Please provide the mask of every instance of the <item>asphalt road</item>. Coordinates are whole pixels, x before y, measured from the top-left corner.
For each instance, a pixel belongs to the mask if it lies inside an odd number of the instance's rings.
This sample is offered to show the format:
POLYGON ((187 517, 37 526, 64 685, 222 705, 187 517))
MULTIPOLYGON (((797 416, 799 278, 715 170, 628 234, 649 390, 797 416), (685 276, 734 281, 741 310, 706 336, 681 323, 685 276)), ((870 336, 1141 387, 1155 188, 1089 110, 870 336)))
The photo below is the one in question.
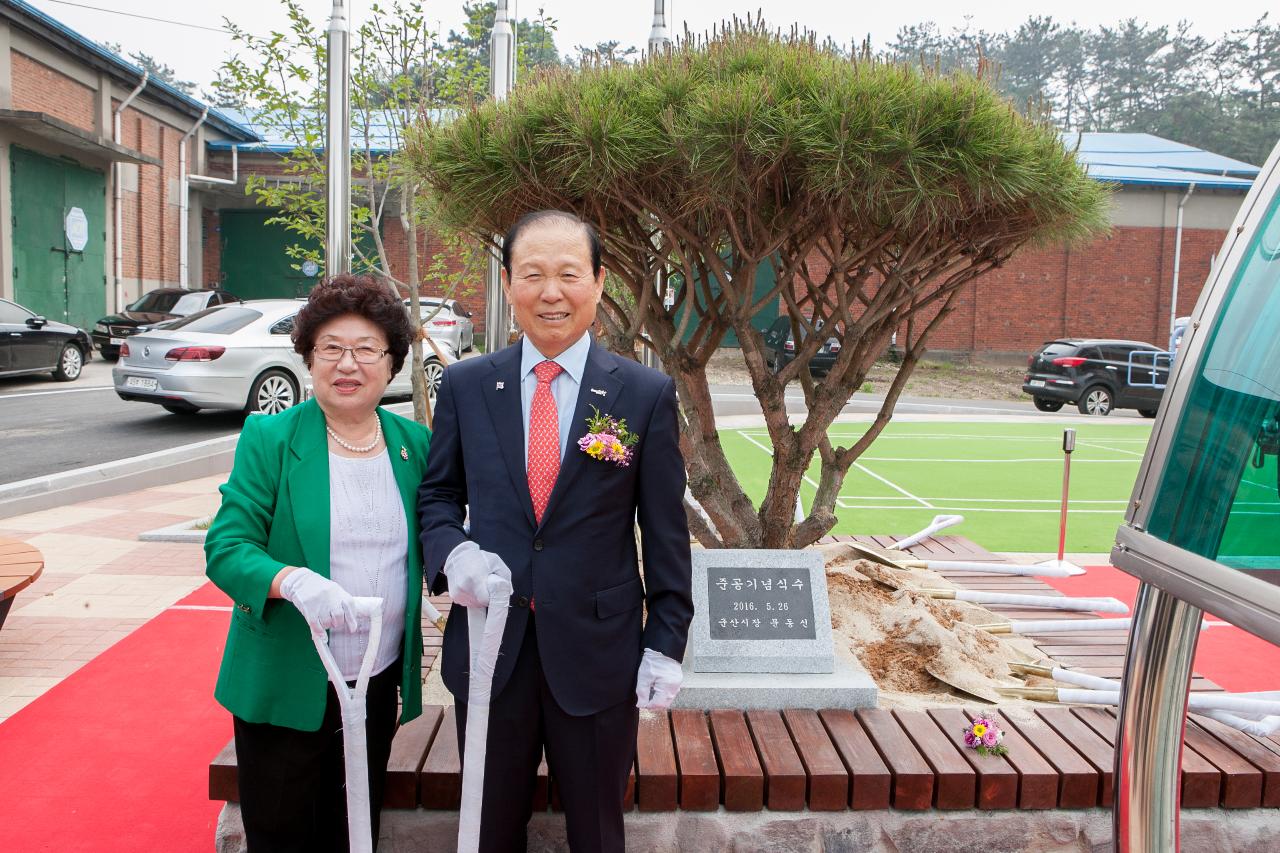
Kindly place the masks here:
MULTIPOLYGON (((43 376, 0 379, 0 435, 5 439, 0 449, 0 484, 58 473, 238 433, 245 419, 238 413, 203 412, 191 417, 172 415, 155 405, 119 400, 111 386, 111 364, 96 359, 88 364, 79 380, 69 383, 54 382, 43 376)), ((903 398, 897 406, 897 414, 1012 415, 1035 415, 1029 402, 903 398)), ((749 387, 718 385, 712 387, 717 416, 760 415, 759 403, 749 387)), ((875 413, 879 408, 878 397, 856 393, 845 408, 844 413, 875 413)), ((788 410, 795 415, 804 414, 803 399, 798 388, 788 394, 788 410)), ((1112 418, 1138 417, 1136 412, 1114 412, 1112 418)), ((1058 415, 1073 415, 1075 410, 1067 406, 1058 415)), ((409 404, 399 404, 394 410, 405 412, 409 404)))

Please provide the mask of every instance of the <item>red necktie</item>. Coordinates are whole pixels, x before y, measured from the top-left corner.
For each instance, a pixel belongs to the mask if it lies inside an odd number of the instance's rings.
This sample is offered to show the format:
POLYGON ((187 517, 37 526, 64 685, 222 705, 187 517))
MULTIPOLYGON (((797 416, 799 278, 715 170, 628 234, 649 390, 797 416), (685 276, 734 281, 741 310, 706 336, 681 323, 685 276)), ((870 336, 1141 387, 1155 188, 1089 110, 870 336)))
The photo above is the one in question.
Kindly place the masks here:
POLYGON ((558 410, 551 389, 551 383, 564 369, 554 361, 545 360, 535 366, 534 371, 538 382, 532 401, 528 430, 528 448, 527 469, 528 485, 536 520, 540 523, 558 474, 560 462, 560 431, 558 410))

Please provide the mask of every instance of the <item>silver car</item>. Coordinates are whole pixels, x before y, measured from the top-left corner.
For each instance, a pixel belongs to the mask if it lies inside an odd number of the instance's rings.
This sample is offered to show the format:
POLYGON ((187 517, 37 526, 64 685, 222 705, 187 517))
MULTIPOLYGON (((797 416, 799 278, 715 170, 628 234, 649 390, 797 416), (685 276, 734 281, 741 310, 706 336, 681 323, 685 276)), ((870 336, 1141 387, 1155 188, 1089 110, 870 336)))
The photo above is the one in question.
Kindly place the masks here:
MULTIPOLYGON (((420 313, 426 334, 438 343, 452 349, 455 354, 471 352, 474 342, 474 326, 470 312, 454 299, 430 297, 420 297, 420 313)), ((410 304, 406 298, 405 303, 407 309, 410 304)))
MULTIPOLYGON (((129 338, 112 373, 116 393, 124 400, 154 403, 175 414, 190 414, 203 409, 240 410, 247 412, 276 413, 292 406, 309 396, 312 379, 291 341, 294 320, 304 301, 279 299, 254 301, 214 307, 129 338)), ((428 348, 423 361, 432 395, 437 389, 445 366, 457 359, 448 347, 442 347, 444 363, 428 348)), ((411 394, 411 373, 406 367, 397 374, 388 388, 386 397, 402 397, 411 394)))

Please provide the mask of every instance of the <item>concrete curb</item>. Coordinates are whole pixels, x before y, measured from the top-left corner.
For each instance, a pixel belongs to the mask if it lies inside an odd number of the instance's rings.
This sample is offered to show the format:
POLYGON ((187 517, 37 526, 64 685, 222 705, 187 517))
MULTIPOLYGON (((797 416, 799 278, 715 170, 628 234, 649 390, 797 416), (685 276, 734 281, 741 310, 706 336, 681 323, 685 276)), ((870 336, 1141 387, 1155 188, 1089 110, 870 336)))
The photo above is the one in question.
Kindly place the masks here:
POLYGON ((58 507, 71 503, 118 495, 145 488, 155 487, 230 471, 238 438, 237 434, 47 476, 0 485, 0 519, 58 507))
POLYGON ((152 542, 203 543, 206 538, 207 528, 197 529, 196 525, 208 525, 214 516, 209 515, 197 519, 141 533, 137 537, 139 541, 152 542))

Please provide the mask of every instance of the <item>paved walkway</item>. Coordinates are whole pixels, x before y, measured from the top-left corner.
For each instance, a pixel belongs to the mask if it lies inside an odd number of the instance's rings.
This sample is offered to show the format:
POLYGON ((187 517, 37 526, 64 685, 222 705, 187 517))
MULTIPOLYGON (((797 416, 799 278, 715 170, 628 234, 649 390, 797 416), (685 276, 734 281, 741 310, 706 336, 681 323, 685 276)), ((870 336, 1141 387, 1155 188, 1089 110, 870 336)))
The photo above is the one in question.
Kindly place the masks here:
POLYGON ((220 498, 217 488, 226 477, 218 475, 0 520, 0 534, 31 543, 43 553, 46 563, 42 577, 19 594, 0 634, 0 723, 153 617, 205 583, 202 546, 196 544, 150 543, 137 541, 140 533, 208 515, 216 511, 220 498))

